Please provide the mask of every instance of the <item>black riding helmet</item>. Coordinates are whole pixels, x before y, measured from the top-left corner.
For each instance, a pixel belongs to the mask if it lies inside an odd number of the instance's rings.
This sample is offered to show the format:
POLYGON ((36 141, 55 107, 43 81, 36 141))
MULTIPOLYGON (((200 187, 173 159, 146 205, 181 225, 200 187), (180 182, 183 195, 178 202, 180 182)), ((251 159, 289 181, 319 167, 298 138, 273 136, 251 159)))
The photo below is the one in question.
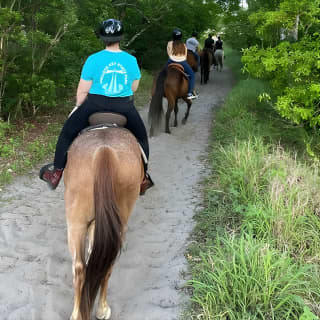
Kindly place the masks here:
POLYGON ((117 42, 121 40, 123 36, 123 27, 122 23, 118 20, 114 19, 108 19, 104 21, 101 24, 99 31, 99 36, 101 40, 108 42, 117 42))
POLYGON ((173 40, 181 40, 182 38, 182 31, 179 29, 174 29, 172 33, 172 36, 173 40))
POLYGON ((198 32, 194 31, 192 34, 192 37, 197 37, 198 36, 198 32))

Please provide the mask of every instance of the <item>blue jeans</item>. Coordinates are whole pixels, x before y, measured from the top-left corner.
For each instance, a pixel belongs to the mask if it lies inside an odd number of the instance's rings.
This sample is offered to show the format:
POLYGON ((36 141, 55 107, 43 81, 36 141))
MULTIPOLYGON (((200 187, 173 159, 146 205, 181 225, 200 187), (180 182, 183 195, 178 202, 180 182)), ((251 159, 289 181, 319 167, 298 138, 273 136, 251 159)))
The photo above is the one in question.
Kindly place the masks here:
POLYGON ((188 76, 189 77, 188 88, 188 93, 192 93, 192 92, 194 88, 195 80, 194 73, 192 69, 189 65, 186 60, 185 60, 181 62, 177 62, 170 59, 169 58, 166 67, 171 63, 177 63, 183 66, 185 72, 188 76))

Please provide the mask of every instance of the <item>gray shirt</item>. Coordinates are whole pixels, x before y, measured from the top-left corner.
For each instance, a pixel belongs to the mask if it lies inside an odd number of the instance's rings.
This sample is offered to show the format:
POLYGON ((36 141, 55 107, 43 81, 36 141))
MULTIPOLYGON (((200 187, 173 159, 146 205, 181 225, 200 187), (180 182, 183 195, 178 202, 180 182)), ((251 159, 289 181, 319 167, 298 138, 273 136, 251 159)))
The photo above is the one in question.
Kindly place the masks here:
POLYGON ((196 52, 197 48, 199 44, 199 43, 195 37, 190 37, 192 38, 187 39, 186 43, 187 49, 192 51, 195 52, 196 52))

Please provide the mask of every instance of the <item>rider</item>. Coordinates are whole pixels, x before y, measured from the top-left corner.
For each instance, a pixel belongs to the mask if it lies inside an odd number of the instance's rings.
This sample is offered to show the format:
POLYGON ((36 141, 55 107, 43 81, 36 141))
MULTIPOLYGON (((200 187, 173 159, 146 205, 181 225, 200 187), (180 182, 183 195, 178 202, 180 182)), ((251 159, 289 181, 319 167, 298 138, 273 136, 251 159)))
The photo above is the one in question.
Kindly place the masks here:
POLYGON ((174 29, 172 35, 173 40, 168 42, 167 47, 167 51, 169 58, 167 63, 167 67, 171 63, 178 63, 183 66, 184 70, 187 74, 189 78, 188 93, 186 98, 190 100, 195 99, 199 96, 193 93, 195 81, 194 72, 190 66, 187 62, 187 48, 185 44, 181 41, 182 37, 182 33, 180 29, 174 29))
POLYGON ((222 41, 220 36, 218 36, 218 40, 216 42, 215 46, 215 50, 223 50, 223 41, 222 41))
POLYGON ((197 51, 199 44, 198 40, 196 39, 198 35, 198 33, 197 32, 193 32, 191 37, 187 39, 186 44, 188 50, 192 51, 197 61, 198 66, 200 66, 200 56, 199 56, 197 51))
MULTIPOLYGON (((101 23, 98 33, 100 38, 105 44, 105 49, 90 55, 83 66, 81 75, 77 90, 76 101, 76 106, 70 114, 61 131, 56 147, 54 162, 43 167, 40 171, 40 179, 46 181, 51 189, 56 189, 60 180, 67 161, 67 152, 72 142, 77 136, 82 129, 89 126, 88 119, 90 115, 96 112, 112 112, 124 115, 127 119, 127 123, 126 128, 133 133, 142 147, 148 160, 149 157, 149 147, 146 129, 142 120, 133 103, 133 93, 137 90, 141 76, 136 58, 124 51, 120 50, 119 43, 123 36, 123 25, 119 20, 113 19, 107 19, 101 23)), ((140 189, 140 194, 142 194, 154 184, 147 172, 147 163, 144 162, 145 166, 145 176, 140 189)))
POLYGON ((214 53, 214 39, 212 39, 212 34, 209 33, 207 38, 204 43, 204 48, 211 52, 212 58, 213 60, 212 62, 215 66, 216 62, 215 64, 214 53))
POLYGON ((213 52, 214 46, 214 39, 212 39, 212 34, 209 34, 207 39, 205 40, 204 47, 208 49, 210 49, 211 52, 213 52))

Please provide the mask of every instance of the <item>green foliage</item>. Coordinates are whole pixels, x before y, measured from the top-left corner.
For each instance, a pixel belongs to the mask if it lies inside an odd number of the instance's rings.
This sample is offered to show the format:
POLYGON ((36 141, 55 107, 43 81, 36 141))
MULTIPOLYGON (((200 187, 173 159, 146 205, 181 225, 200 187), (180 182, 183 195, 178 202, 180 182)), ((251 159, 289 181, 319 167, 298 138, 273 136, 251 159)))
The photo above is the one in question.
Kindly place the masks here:
POLYGON ((196 30, 200 33, 209 28, 213 28, 217 22, 216 17, 221 10, 219 5, 213 0, 204 1, 190 0, 182 2, 178 0, 133 0, 129 1, 113 0, 82 0, 76 1, 50 0, 45 2, 41 0, 30 0, 25 6, 22 1, 2 0, 0 10, 0 40, 1 44, 0 59, 0 115, 3 119, 27 116, 37 113, 44 114, 51 111, 53 107, 68 104, 74 96, 83 63, 89 55, 103 48, 103 44, 94 33, 105 18, 117 18, 123 21, 125 32, 124 39, 121 44, 122 48, 136 56, 141 67, 145 69, 160 69, 167 59, 166 44, 171 37, 171 32, 175 27, 179 27, 183 30, 185 38, 189 37, 192 31, 196 30))
POLYGON ((260 9, 249 16, 249 20, 256 29, 256 33, 263 41, 267 48, 260 48, 256 45, 243 50, 243 56, 244 70, 255 77, 269 80, 277 97, 275 108, 281 116, 297 124, 301 124, 313 128, 318 128, 320 123, 319 111, 320 99, 320 89, 319 85, 320 75, 320 58, 319 54, 320 48, 320 34, 313 31, 320 28, 320 1, 302 1, 282 0, 273 10, 267 11, 260 9), (282 37, 287 41, 279 41, 282 37))
POLYGON ((285 253, 281 253, 270 246, 253 238, 252 235, 241 236, 239 239, 225 234, 224 237, 219 237, 209 253, 205 253, 201 255, 202 260, 194 270, 195 280, 190 281, 194 290, 192 300, 201 307, 202 319, 228 319, 232 320, 245 319, 298 319, 305 305, 312 296, 318 297, 317 291, 319 289, 311 266, 301 267, 285 253))
POLYGON ((309 308, 308 307, 304 307, 304 313, 300 316, 299 320, 318 320, 319 318, 311 312, 309 308))
POLYGON ((269 102, 258 97, 270 95, 270 89, 265 81, 254 79, 240 80, 226 100, 224 106, 216 113, 213 127, 210 160, 213 174, 206 180, 204 209, 195 216, 197 222, 192 243, 186 256, 192 268, 192 279, 190 283, 194 303, 187 317, 182 318, 210 320, 215 319, 267 319, 318 319, 320 312, 318 301, 320 297, 320 254, 320 234, 319 162, 315 157, 309 158, 311 140, 302 126, 293 126, 284 121, 271 107, 269 102))
POLYGON ((244 64, 244 70, 248 72, 254 77, 268 79, 278 96, 275 105, 276 110, 284 117, 297 124, 304 123, 309 126, 314 127, 318 127, 320 123, 319 109, 320 97, 320 89, 319 82, 320 80, 319 53, 320 48, 318 36, 313 39, 307 38, 295 43, 283 42, 274 48, 260 49, 256 46, 244 50, 242 60, 244 64))

